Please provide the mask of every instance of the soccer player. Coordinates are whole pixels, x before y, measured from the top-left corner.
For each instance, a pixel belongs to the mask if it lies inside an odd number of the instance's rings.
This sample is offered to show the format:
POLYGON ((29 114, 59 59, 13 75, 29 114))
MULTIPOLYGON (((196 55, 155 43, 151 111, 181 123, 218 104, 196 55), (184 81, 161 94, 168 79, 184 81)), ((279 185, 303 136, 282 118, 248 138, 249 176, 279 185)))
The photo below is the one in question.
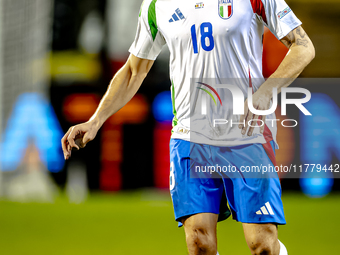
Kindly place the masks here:
MULTIPOLYGON (((233 121, 240 124, 224 127, 214 127, 211 123, 211 116, 191 119, 192 100, 198 97, 200 89, 215 91, 214 86, 204 83, 205 79, 213 79, 218 84, 236 78, 235 83, 246 97, 249 85, 253 89, 252 102, 256 110, 268 110, 271 104, 273 87, 278 93, 298 76, 314 57, 315 51, 311 41, 301 26, 301 23, 284 0, 181 0, 144 0, 139 15, 137 32, 135 40, 130 48, 130 55, 126 63, 114 76, 95 113, 88 122, 71 127, 62 139, 62 143, 65 159, 69 159, 73 147, 78 149, 94 139, 99 129, 107 119, 125 105, 136 93, 164 45, 170 48, 170 75, 174 114, 173 129, 170 145, 170 188, 176 219, 184 227, 189 254, 217 254, 216 226, 218 221, 227 218, 231 213, 234 219, 242 223, 246 240, 252 254, 287 254, 286 248, 278 239, 277 225, 285 224, 279 178, 235 178, 231 176, 221 176, 221 178, 191 178, 190 167, 196 164, 216 164, 233 166, 240 170, 241 165, 275 164, 274 150, 276 146, 276 125, 254 127, 248 126, 249 120, 264 120, 264 116, 258 116, 251 113, 246 104, 244 115, 233 115, 233 121), (278 68, 269 79, 265 80, 262 75, 262 41, 264 26, 268 27, 273 34, 290 50, 278 68), (202 82, 195 84, 200 88, 194 92, 190 91, 192 78, 202 82), (75 137, 83 137, 79 147, 75 142, 75 137)), ((228 91, 218 90, 221 101, 220 110, 230 115, 233 105, 228 91)))

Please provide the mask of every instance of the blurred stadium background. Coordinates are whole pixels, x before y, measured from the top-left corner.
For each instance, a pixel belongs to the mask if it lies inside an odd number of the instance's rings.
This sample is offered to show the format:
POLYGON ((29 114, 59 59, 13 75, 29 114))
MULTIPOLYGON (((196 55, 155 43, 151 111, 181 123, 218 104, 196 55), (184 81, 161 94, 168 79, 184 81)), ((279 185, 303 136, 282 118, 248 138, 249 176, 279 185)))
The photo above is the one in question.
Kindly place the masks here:
MULTIPOLYGON (((128 57, 128 49, 134 38, 141 0, 0 0, 0 221, 0 254, 186 254, 185 242, 183 230, 176 227, 168 190, 169 146, 172 112, 169 88, 168 67, 169 52, 165 47, 138 93, 126 106, 106 122, 95 140, 84 149, 73 153, 72 158, 66 163, 63 158, 60 142, 64 132, 72 125, 88 120, 95 110, 112 76, 122 65, 128 57)), ((308 106, 314 117, 307 120, 294 109, 288 108, 288 116, 298 120, 301 125, 295 128, 280 128, 278 137, 280 148, 277 152, 278 163, 283 165, 312 163, 327 164, 339 164, 340 154, 340 100, 338 96, 340 71, 339 65, 340 49, 339 44, 340 0, 286 0, 300 19, 316 47, 316 58, 300 76, 308 79, 306 88, 314 94, 308 106)), ((340 199, 340 182, 338 176, 329 172, 322 172, 316 176, 302 175, 290 175, 282 176, 283 197, 288 225, 280 228, 280 238, 286 245, 291 254, 338 254, 340 249, 338 238, 340 199)), ((248 254, 240 224, 229 220, 219 224, 219 254, 248 254)), ((267 30, 264 39, 263 73, 267 77, 275 70, 287 51, 267 30)))

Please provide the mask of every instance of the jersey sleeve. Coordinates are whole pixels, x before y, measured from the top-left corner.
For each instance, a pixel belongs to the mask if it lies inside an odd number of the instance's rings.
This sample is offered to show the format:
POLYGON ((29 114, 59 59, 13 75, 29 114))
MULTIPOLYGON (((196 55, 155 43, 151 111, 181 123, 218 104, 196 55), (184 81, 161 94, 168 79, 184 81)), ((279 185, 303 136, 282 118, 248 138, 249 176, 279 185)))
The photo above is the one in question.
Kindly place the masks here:
POLYGON ((294 29, 302 24, 301 22, 295 15, 291 9, 284 0, 251 0, 253 10, 268 29, 275 35, 277 39, 281 39, 294 29))
POLYGON ((138 20, 138 24, 135 39, 130 48, 129 52, 137 57, 151 60, 155 60, 161 51, 166 42, 164 38, 160 32, 158 28, 157 22, 156 7, 156 0, 144 0, 141 7, 138 20))

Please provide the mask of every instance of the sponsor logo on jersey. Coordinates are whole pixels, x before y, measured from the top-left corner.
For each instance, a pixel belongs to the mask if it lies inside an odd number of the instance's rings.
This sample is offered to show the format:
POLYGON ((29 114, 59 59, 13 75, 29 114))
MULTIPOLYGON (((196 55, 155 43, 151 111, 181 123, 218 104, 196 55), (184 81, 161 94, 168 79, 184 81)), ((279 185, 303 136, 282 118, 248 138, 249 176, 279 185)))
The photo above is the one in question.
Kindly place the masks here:
POLYGON ((290 7, 286 7, 283 11, 280 11, 277 15, 279 19, 281 19, 289 13, 291 12, 291 8, 290 7))
POLYGON ((218 10, 219 16, 223 19, 228 19, 232 16, 233 12, 233 0, 219 0, 218 10))
POLYGON ((175 11, 175 12, 172 16, 172 17, 169 21, 170 23, 175 21, 184 20, 185 18, 183 14, 182 13, 178 7, 175 11))
POLYGON ((198 3, 195 4, 195 9, 199 9, 204 8, 204 3, 202 2, 198 3))
POLYGON ((274 213, 271 206, 269 202, 266 202, 268 203, 264 203, 266 204, 260 208, 261 209, 257 211, 256 214, 259 215, 274 215, 274 213))

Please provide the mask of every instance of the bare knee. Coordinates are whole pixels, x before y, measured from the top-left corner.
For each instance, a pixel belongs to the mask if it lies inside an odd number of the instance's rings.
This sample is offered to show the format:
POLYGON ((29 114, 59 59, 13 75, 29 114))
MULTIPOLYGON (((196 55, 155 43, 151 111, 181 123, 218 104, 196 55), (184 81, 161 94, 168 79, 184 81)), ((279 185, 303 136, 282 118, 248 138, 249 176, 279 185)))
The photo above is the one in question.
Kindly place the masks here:
POLYGON ((214 236, 213 238, 212 233, 210 233, 203 227, 197 226, 193 226, 188 232, 187 230, 186 237, 187 245, 191 247, 191 249, 195 251, 194 254, 196 255, 205 254, 209 255, 211 254, 215 255, 217 252, 216 242, 214 236))
POLYGON ((278 241, 277 234, 277 227, 272 224, 261 224, 263 225, 255 224, 243 224, 246 240, 252 254, 255 255, 278 255, 279 253, 280 245, 278 241))
POLYGON ((217 216, 207 215, 195 215, 197 216, 191 217, 184 221, 184 225, 186 237, 186 240, 189 252, 190 255, 216 255, 217 251, 216 228, 217 216))
POLYGON ((266 241, 254 241, 253 243, 252 241, 250 245, 249 243, 249 247, 250 249, 252 254, 255 255, 275 255, 274 251, 275 245, 270 242, 266 241))

